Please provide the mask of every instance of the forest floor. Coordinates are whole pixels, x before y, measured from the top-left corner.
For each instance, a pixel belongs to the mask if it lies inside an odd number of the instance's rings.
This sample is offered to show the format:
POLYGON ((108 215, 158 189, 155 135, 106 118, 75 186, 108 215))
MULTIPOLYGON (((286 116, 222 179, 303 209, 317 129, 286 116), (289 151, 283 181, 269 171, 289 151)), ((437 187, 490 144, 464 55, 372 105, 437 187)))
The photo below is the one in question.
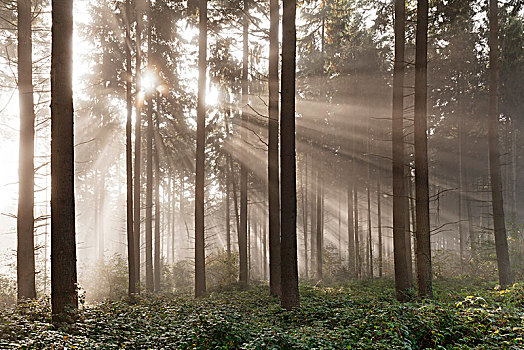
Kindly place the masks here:
POLYGON ((493 283, 477 283, 465 280, 437 281, 435 285, 435 300, 400 304, 394 300, 393 281, 380 280, 347 284, 336 288, 301 287, 301 307, 293 311, 284 311, 276 300, 267 295, 267 287, 261 285, 244 292, 234 288, 210 293, 207 298, 195 300, 189 295, 166 294, 161 296, 143 296, 132 305, 125 301, 110 301, 85 307, 81 310, 78 321, 68 329, 56 329, 50 323, 49 303, 42 299, 17 309, 0 311, 0 349, 265 349, 524 349, 524 285, 516 285, 510 290, 498 291, 493 283))

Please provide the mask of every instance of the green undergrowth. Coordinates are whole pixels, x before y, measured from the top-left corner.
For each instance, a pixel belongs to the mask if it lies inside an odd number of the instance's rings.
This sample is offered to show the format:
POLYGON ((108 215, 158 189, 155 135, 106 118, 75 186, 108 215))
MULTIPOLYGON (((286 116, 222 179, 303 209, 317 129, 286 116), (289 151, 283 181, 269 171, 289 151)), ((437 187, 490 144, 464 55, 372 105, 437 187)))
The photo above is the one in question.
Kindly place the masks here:
POLYGON ((519 349, 524 347, 524 285, 516 285, 508 290, 499 291, 491 284, 457 280, 435 283, 435 301, 399 303, 393 299, 393 282, 385 280, 353 283, 334 288, 301 286, 301 307, 293 311, 284 311, 276 300, 267 295, 267 287, 261 286, 245 291, 233 289, 212 293, 205 299, 193 300, 190 295, 166 294, 159 296, 143 296, 132 304, 124 300, 87 306, 80 312, 78 321, 67 329, 53 327, 50 323, 50 311, 47 301, 40 300, 14 310, 0 311, 0 349, 248 349, 519 349))

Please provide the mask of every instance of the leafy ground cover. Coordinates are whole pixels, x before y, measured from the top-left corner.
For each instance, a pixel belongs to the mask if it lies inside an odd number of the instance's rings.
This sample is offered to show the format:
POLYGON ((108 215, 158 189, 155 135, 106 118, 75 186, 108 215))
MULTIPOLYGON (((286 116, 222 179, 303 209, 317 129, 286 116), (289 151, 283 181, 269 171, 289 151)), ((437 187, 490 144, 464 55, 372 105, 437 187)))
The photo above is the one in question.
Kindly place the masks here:
POLYGON ((193 300, 190 295, 167 294, 160 296, 143 296, 132 305, 126 301, 109 301, 83 308, 76 323, 67 329, 53 327, 50 323, 50 308, 45 300, 36 301, 26 306, 0 312, 0 349, 253 349, 524 349, 524 285, 516 285, 509 290, 499 291, 491 284, 476 284, 459 280, 436 283, 436 301, 406 303, 400 304, 393 299, 393 282, 386 280, 348 284, 335 288, 301 287, 301 308, 290 312, 281 309, 277 300, 267 296, 267 287, 255 287, 247 291, 234 289, 218 291, 201 300, 193 300))

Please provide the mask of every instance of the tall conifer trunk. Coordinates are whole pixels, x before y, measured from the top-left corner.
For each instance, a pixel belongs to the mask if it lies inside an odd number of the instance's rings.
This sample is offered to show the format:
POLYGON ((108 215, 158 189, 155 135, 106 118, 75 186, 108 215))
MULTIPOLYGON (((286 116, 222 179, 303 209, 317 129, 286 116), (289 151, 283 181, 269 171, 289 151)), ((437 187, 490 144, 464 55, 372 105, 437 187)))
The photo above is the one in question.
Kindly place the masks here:
MULTIPOLYGON (((150 292, 154 291, 153 260, 153 115, 153 102, 152 91, 147 91, 147 130, 146 137, 147 141, 146 158, 146 235, 146 290, 150 292)), ((148 17, 148 58, 148 68, 150 75, 152 71, 152 26, 153 24, 152 19, 148 17)), ((151 12, 151 2, 149 2, 149 17, 151 12)))
POLYGON ((34 106, 32 76, 32 33, 31 24, 32 20, 31 7, 31 0, 18 0, 18 81, 20 116, 19 181, 19 196, 17 222, 17 300, 36 299, 35 274, 34 235, 34 126, 34 106))
POLYGON ((283 7, 282 59, 281 104, 281 213, 281 301, 282 307, 289 310, 299 306, 296 225, 297 213, 296 190, 296 162, 295 139, 295 96, 296 88, 295 84, 296 56, 296 0, 283 0, 283 7))
POLYGON ((53 322, 59 323, 70 320, 70 316, 78 309, 75 227, 74 167, 73 97, 72 84, 73 58, 73 0, 52 0, 52 41, 51 64, 51 298, 53 322))
POLYGON ((417 5, 416 55, 415 70, 415 116, 414 127, 415 149, 415 178, 416 200, 416 262, 418 289, 418 295, 422 298, 432 298, 433 294, 432 287, 431 252, 430 237, 429 204, 428 164, 427 145, 427 43, 428 21, 428 0, 418 0, 417 5))
POLYGON ((141 268, 140 243, 141 223, 141 148, 142 120, 141 113, 143 101, 139 98, 141 78, 141 63, 142 59, 141 42, 141 29, 142 15, 137 1, 135 4, 135 9, 137 18, 136 23, 136 80, 135 111, 135 157, 134 180, 134 186, 133 201, 134 207, 133 220, 134 218, 133 226, 135 261, 135 275, 137 290, 138 294, 140 291, 140 284, 141 278, 140 274, 141 268))
POLYGON ((279 110, 279 75, 278 71, 279 61, 279 0, 270 0, 269 65, 269 104, 268 143, 268 192, 269 214, 269 251, 270 267, 269 271, 270 279, 270 294, 274 296, 280 295, 280 217, 279 162, 279 138, 278 134, 279 130, 278 114, 279 110))
POLYGON ((126 184, 127 188, 126 195, 126 211, 127 245, 128 261, 128 292, 129 296, 133 296, 136 292, 136 277, 135 254, 133 230, 133 184, 132 153, 132 67, 130 22, 130 0, 126 0, 125 11, 125 24, 126 40, 125 44, 126 60, 126 105, 127 109, 126 128, 126 184))
POLYGON ((403 113, 405 62, 405 0, 395 0, 395 16, 394 25, 395 47, 395 57, 393 77, 393 99, 392 122, 392 148, 393 198, 393 234, 395 281, 396 297, 399 301, 406 301, 409 296, 408 290, 411 288, 408 271, 406 245, 406 212, 408 209, 405 204, 406 190, 404 176, 404 146, 403 123, 403 113))
POLYGON ((199 10, 199 55, 198 64, 199 68, 198 91, 197 120, 197 136, 196 159, 195 198, 195 297, 202 297, 206 292, 205 257, 205 238, 204 215, 205 174, 205 147, 206 139, 205 128, 206 106, 205 102, 206 92, 207 40, 207 0, 201 0, 199 10))
POLYGON ((490 50, 489 57, 490 62, 489 101, 488 129, 489 151, 489 158, 494 229, 499 281, 501 286, 506 287, 512 285, 512 278, 510 266, 503 202, 500 158, 498 122, 499 116, 498 102, 499 96, 498 88, 499 80, 499 50, 498 27, 498 0, 490 0, 489 5, 489 46, 490 50))
MULTIPOLYGON (((248 249, 247 244, 248 226, 247 218, 248 202, 248 170, 244 160, 240 165, 241 166, 240 183, 240 228, 238 240, 239 244, 239 282, 242 287, 247 287, 248 283, 248 249)), ((249 29, 249 0, 243 0, 243 53, 242 76, 241 85, 242 91, 241 102, 242 106, 241 137, 244 147, 247 145, 247 115, 248 91, 249 53, 248 49, 249 29)))

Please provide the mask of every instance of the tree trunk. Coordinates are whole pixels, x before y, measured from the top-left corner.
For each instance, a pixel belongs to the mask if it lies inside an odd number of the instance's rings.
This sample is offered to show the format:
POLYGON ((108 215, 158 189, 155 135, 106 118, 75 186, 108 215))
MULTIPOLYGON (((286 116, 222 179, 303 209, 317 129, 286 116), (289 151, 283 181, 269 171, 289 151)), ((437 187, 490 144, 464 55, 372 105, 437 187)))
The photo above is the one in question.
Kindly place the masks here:
POLYGON ((279 60, 279 0, 270 0, 270 29, 269 38, 270 42, 269 67, 269 100, 268 147, 268 188, 269 222, 269 240, 270 278, 270 294, 274 296, 280 295, 280 222, 279 173, 279 138, 278 134, 279 130, 278 120, 279 106, 279 76, 278 72, 279 60))
POLYGON ((465 256, 466 237, 463 228, 463 218, 462 214, 463 200, 463 189, 464 185, 463 180, 463 161, 464 157, 463 152, 463 144, 464 114, 460 114, 459 117, 460 118, 458 128, 458 145, 459 153, 458 157, 459 163, 458 167, 459 173, 459 179, 457 208, 459 239, 459 250, 461 266, 462 270, 464 268, 465 256))
POLYGON ((355 278, 356 274, 355 253, 355 235, 354 216, 353 199, 353 195, 352 186, 348 184, 347 189, 347 197, 348 205, 347 209, 348 217, 348 224, 347 222, 348 230, 348 267, 349 273, 352 278, 355 278))
MULTIPOLYGON (((317 233, 316 235, 317 227, 317 190, 318 182, 315 175, 316 171, 312 164, 311 171, 312 183, 312 187, 311 191, 312 195, 310 208, 311 216, 310 242, 311 250, 310 258, 311 270, 312 277, 313 277, 317 253, 316 255, 316 250, 317 244, 316 246, 317 233)), ((313 147, 311 147, 312 152, 311 153, 313 159, 313 147)))
POLYGON ((383 277, 383 244, 382 225, 382 221, 381 202, 382 198, 381 197, 381 182, 380 177, 377 176, 377 216, 378 238, 378 261, 379 277, 383 277))
POLYGON ((34 123, 34 106, 32 76, 32 33, 31 24, 32 20, 31 7, 31 0, 18 0, 18 78, 20 119, 19 180, 19 196, 17 222, 17 297, 19 301, 36 298, 35 275, 34 230, 34 123))
POLYGON ((316 207, 316 214, 317 218, 316 223, 316 266, 317 280, 319 281, 323 279, 322 272, 322 208, 322 190, 323 182, 320 175, 320 169, 317 169, 316 179, 317 183, 316 189, 317 191, 316 198, 317 202, 316 207))
POLYGON ((419 297, 424 298, 433 298, 432 285, 431 255, 430 234, 429 205, 428 170, 427 141, 427 42, 428 20, 428 0, 418 0, 417 5, 416 55, 415 70, 415 118, 414 127, 415 149, 415 178, 416 200, 416 253, 418 292, 419 297))
POLYGON ((356 274, 356 278, 361 278, 362 272, 360 249, 359 225, 358 196, 358 189, 355 183, 354 185, 353 192, 354 219, 354 223, 355 243, 355 252, 356 274))
POLYGON ((130 22, 130 0, 126 0, 125 24, 126 38, 125 48, 126 56, 126 105, 127 109, 126 132, 126 163, 127 207, 126 217, 127 219, 127 242, 128 264, 128 293, 131 298, 136 292, 136 277, 135 254, 133 230, 133 180, 132 157, 132 69, 130 22))
POLYGON ((225 206, 226 206, 225 210, 226 232, 226 250, 228 259, 231 258, 231 235, 230 202, 230 187, 229 178, 227 170, 226 171, 226 199, 225 206))
POLYGON ((368 252, 368 272, 369 278, 373 279, 373 252, 372 247, 373 249, 372 240, 372 234, 371 207, 370 184, 370 179, 368 176, 367 197, 367 215, 368 215, 367 219, 368 223, 367 222, 368 230, 368 248, 367 246, 368 252))
POLYGON ((395 20, 394 24, 395 46, 395 57, 393 79, 393 100, 392 123, 392 163, 393 181, 392 185, 393 189, 393 233, 394 255, 396 299, 400 301, 407 301, 409 297, 409 290, 411 287, 409 280, 408 268, 406 256, 406 229, 405 214, 407 210, 405 198, 406 194, 404 175, 404 146, 403 123, 403 111, 405 63, 404 53, 405 47, 405 0, 395 0, 395 20))
POLYGON ((159 138, 160 136, 159 132, 160 124, 159 120, 161 112, 161 100, 160 95, 157 95, 156 112, 154 138, 154 163, 155 167, 154 172, 155 200, 155 216, 154 251, 154 291, 160 291, 161 275, 161 241, 160 226, 161 220, 160 197, 160 174, 159 155, 161 142, 159 138))
POLYGON ((512 278, 509 257, 503 203, 501 172, 498 129, 498 121, 499 117, 498 102, 499 94, 498 90, 499 78, 499 50, 498 27, 498 0, 490 0, 489 7, 489 44, 490 52, 489 57, 490 61, 489 104, 488 129, 489 151, 489 157, 493 214, 496 252, 500 286, 507 287, 512 284, 512 278))
MULTIPOLYGON (((247 208, 248 174, 246 162, 241 162, 240 195, 240 228, 238 241, 239 243, 239 281, 241 286, 245 288, 248 284, 248 257, 247 236, 248 232, 247 221, 247 208)), ((247 145, 247 124, 248 82, 248 76, 249 54, 248 48, 249 30, 249 0, 244 0, 243 3, 243 54, 242 79, 241 83, 242 91, 241 102, 242 104, 241 139, 245 142, 242 144, 247 145)))
POLYGON ((303 212, 304 218, 303 216, 304 236, 304 256, 305 278, 309 280, 309 267, 308 244, 308 187, 309 183, 308 178, 308 155, 306 151, 305 156, 305 186, 304 195, 303 212))
POLYGON ((205 238, 204 215, 205 175, 205 148, 206 138, 205 129, 206 107, 205 101, 206 93, 207 42, 207 0, 201 0, 199 10, 199 55, 198 64, 199 68, 198 91, 197 118, 197 132, 195 194, 195 297, 202 297, 206 292, 205 259, 205 238))
POLYGON ((299 306, 296 224, 296 163, 295 140, 295 108, 296 28, 295 20, 296 16, 296 0, 284 0, 283 4, 282 59, 282 69, 281 96, 282 100, 281 115, 281 235, 281 301, 282 307, 289 310, 299 306))
POLYGON ((69 322, 78 308, 75 225, 74 168, 73 104, 72 83, 73 58, 72 54, 73 24, 73 0, 52 0, 52 42, 51 65, 51 242, 51 295, 53 323, 69 322))
POLYGON ((136 292, 139 294, 141 285, 140 281, 141 263, 140 235, 141 231, 141 159, 141 148, 142 120, 141 113, 143 101, 139 98, 139 93, 141 89, 140 84, 142 55, 141 50, 141 13, 136 1, 135 4, 135 10, 137 14, 136 31, 136 84, 135 107, 135 157, 134 180, 134 192, 133 196, 134 208, 134 219, 133 226, 135 258, 135 264, 136 292))
MULTIPOLYGON (((151 95, 154 92, 147 92, 147 127, 146 172, 146 256, 146 289, 149 293, 154 291, 153 260, 153 178, 153 104, 153 99, 151 95)), ((152 27, 153 23, 149 17, 148 30, 148 69, 151 73, 152 67, 152 27)))

